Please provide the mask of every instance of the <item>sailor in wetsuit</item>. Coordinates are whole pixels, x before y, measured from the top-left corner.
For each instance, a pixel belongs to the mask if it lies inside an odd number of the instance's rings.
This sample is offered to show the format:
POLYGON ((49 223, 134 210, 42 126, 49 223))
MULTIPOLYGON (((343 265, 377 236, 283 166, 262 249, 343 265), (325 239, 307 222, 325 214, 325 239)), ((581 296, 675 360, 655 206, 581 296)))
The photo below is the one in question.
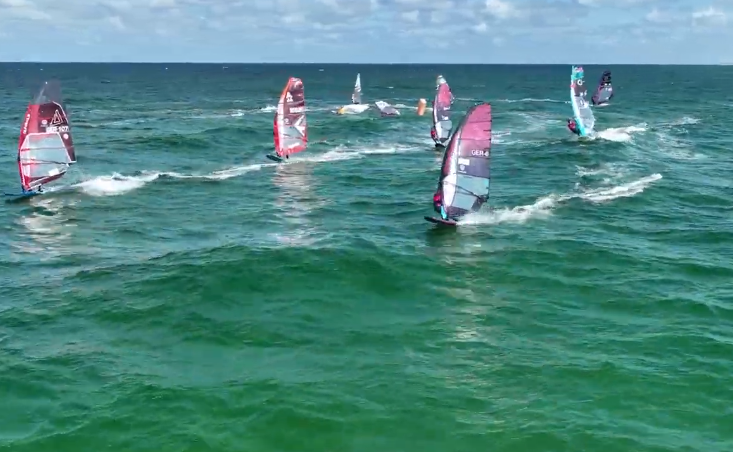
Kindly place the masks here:
POLYGON ((440 214, 443 219, 447 219, 448 218, 444 215, 444 211, 442 208, 442 194, 440 188, 436 191, 436 192, 433 197, 434 210, 438 213, 440 214))
POLYGON ((431 138, 435 141, 437 141, 437 133, 435 129, 436 128, 431 128, 431 138))
POLYGON ((578 128, 575 120, 571 118, 568 118, 567 122, 567 126, 570 131, 575 134, 579 136, 580 135, 580 131, 578 128))

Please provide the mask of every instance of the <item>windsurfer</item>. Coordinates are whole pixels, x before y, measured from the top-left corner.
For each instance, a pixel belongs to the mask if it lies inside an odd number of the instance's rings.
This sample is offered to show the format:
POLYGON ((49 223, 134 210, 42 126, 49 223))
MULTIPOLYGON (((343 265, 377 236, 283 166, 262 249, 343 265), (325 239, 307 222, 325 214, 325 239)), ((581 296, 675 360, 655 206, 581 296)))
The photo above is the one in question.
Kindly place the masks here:
POLYGON ((441 214, 441 217, 445 218, 444 212, 442 206, 442 194, 439 188, 434 195, 433 198, 434 209, 436 212, 441 214))
POLYGON ((578 128, 575 120, 571 118, 568 118, 567 122, 567 126, 569 130, 573 133, 577 135, 580 135, 580 131, 578 128))
POLYGON ((434 127, 432 127, 431 130, 431 138, 435 141, 437 141, 437 133, 434 127))
POLYGON ((21 192, 24 194, 43 193, 43 189, 42 185, 39 186, 34 189, 24 187, 26 186, 21 186, 21 192))

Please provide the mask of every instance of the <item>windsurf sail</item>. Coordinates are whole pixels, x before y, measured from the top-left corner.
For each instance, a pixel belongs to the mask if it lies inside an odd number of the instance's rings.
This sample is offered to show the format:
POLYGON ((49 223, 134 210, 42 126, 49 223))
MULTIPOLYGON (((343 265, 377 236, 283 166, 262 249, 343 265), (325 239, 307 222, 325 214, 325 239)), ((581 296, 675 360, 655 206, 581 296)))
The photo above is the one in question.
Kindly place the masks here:
POLYGON ((352 103, 355 104, 361 104, 361 90, 360 73, 358 73, 356 79, 353 93, 352 94, 352 103))
POLYGON ((276 152, 279 157, 286 157, 292 154, 303 151, 307 148, 307 132, 306 111, 304 93, 304 86, 302 80, 298 78, 291 77, 283 90, 279 100, 277 110, 274 119, 274 140, 276 152))
POLYGON ((611 71, 605 70, 602 75, 597 88, 592 98, 593 105, 601 105, 607 103, 613 96, 613 90, 611 80, 611 71))
POLYGON ((573 66, 571 74, 570 95, 575 120, 581 136, 588 136, 592 134, 594 130, 595 119, 593 113, 587 100, 587 89, 584 80, 584 69, 580 66, 573 66))
POLYGON ((18 147, 18 167, 23 190, 28 191, 36 189, 40 186, 60 178, 65 174, 71 164, 76 163, 75 151, 68 119, 61 98, 61 91, 59 83, 55 81, 45 82, 29 104, 20 131, 18 147))
POLYGON ((433 129, 435 132, 433 139, 436 144, 445 144, 450 137, 453 125, 450 118, 451 108, 454 98, 447 82, 442 76, 438 76, 436 84, 436 92, 433 104, 433 129))
POLYGON ((478 211, 484 203, 488 202, 490 179, 490 168, 492 117, 490 104, 483 103, 471 107, 457 127, 446 148, 443 160, 441 173, 438 184, 438 190, 442 196, 442 211, 443 218, 455 219, 468 213, 478 211))
POLYGON ((375 104, 380 111, 383 116, 396 116, 401 114, 397 109, 390 105, 386 102, 382 101, 376 101, 375 104))

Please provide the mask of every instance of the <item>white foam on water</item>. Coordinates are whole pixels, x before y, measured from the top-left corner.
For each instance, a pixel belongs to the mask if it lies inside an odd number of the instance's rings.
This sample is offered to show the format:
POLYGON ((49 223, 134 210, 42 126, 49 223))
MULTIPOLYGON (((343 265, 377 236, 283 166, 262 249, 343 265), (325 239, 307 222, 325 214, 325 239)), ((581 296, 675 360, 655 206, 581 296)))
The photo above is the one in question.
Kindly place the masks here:
POLYGON ((85 181, 68 186, 58 186, 45 188, 45 192, 57 192, 72 189, 79 189, 90 196, 118 196, 135 190, 161 177, 168 177, 177 179, 224 180, 236 177, 268 167, 274 167, 305 162, 314 163, 323 163, 362 158, 372 154, 392 154, 409 152, 424 151, 420 146, 387 146, 367 148, 346 146, 339 146, 322 154, 296 155, 290 160, 286 160, 281 163, 266 163, 243 165, 236 166, 203 174, 186 174, 168 171, 145 171, 135 176, 127 176, 117 173, 110 175, 97 176, 85 181))
POLYGON ((539 198, 534 204, 507 208, 495 209, 468 214, 459 220, 458 224, 463 225, 487 225, 505 223, 523 223, 532 218, 545 218, 551 215, 552 209, 556 206, 558 197, 554 195, 539 198))
POLYGON ((114 173, 111 175, 99 176, 94 178, 74 185, 85 193, 94 196, 114 196, 123 194, 140 188, 159 177, 161 173, 149 173, 138 176, 125 176, 118 173, 114 173))
POLYGON ((601 203, 620 198, 634 196, 641 193, 654 182, 662 178, 661 174, 656 173, 639 179, 616 186, 590 189, 582 192, 559 195, 553 194, 539 198, 533 204, 513 207, 495 209, 468 214, 457 222, 461 225, 485 225, 505 223, 523 223, 531 219, 545 218, 551 215, 554 208, 571 199, 581 199, 593 203, 601 203))
POLYGON ((608 184, 626 176, 627 172, 624 167, 618 164, 610 163, 605 163, 596 168, 588 168, 576 165, 576 175, 579 177, 591 178, 602 177, 602 182, 608 184))
POLYGON ((638 125, 623 127, 604 129, 606 130, 596 131, 594 135, 587 138, 594 139, 600 138, 608 141, 619 142, 626 142, 631 141, 632 138, 631 133, 644 132, 647 130, 647 124, 643 123, 638 125))
POLYGON ((658 180, 663 179, 661 174, 656 173, 619 186, 590 189, 580 194, 572 196, 595 203, 600 203, 624 197, 630 197, 642 193, 649 185, 658 180))
MULTIPOLYGON (((531 102, 552 103, 570 103, 570 101, 558 100, 546 98, 541 99, 533 98, 525 98, 521 99, 499 99, 494 101, 497 102, 513 103, 526 102, 531 102)), ((473 100, 472 98, 468 100, 473 100)))
POLYGON ((668 123, 661 123, 658 125, 663 126, 672 127, 698 124, 701 119, 689 116, 684 116, 679 119, 672 121, 668 123))
POLYGON ((73 205, 75 201, 67 199, 63 201, 58 198, 39 196, 30 199, 31 206, 42 208, 44 212, 35 212, 16 218, 15 223, 24 228, 26 232, 19 240, 10 242, 11 247, 19 254, 42 254, 41 259, 56 257, 67 253, 69 247, 68 242, 72 235, 71 231, 77 226, 73 223, 68 223, 66 216, 62 213, 65 206, 73 205))
POLYGON ((164 176, 179 179, 219 180, 224 180, 240 176, 247 173, 260 170, 264 167, 269 167, 277 165, 277 163, 264 163, 260 164, 255 164, 236 166, 233 167, 215 171, 205 174, 185 174, 174 172, 160 172, 154 173, 160 176, 164 176))
POLYGON ((657 141, 659 145, 658 151, 668 157, 679 160, 695 160, 708 158, 705 154, 699 153, 694 150, 694 145, 691 143, 673 136, 663 131, 659 131, 656 135, 657 141))

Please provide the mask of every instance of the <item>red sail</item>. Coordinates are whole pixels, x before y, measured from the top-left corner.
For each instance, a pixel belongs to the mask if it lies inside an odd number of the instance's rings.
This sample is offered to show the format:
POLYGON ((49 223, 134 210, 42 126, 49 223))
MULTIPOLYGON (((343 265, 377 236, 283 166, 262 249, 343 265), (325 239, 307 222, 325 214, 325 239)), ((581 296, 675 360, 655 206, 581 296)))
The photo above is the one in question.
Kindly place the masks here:
POLYGON ((445 152, 438 188, 442 192, 443 206, 448 218, 457 218, 471 212, 478 211, 482 205, 488 201, 490 184, 490 159, 492 124, 491 106, 487 103, 483 103, 470 108, 452 136, 445 152))
POLYGON ((42 185, 62 177, 70 165, 76 162, 75 151, 67 116, 61 101, 60 88, 57 82, 46 82, 28 106, 21 128, 18 146, 18 165, 21 182, 24 190, 32 190, 42 185))
POLYGON ((274 141, 276 152, 279 157, 286 157, 292 154, 306 150, 307 146, 307 126, 305 110, 306 110, 305 103, 303 82, 298 78, 291 77, 285 87, 280 97, 276 113, 274 119, 274 141))

